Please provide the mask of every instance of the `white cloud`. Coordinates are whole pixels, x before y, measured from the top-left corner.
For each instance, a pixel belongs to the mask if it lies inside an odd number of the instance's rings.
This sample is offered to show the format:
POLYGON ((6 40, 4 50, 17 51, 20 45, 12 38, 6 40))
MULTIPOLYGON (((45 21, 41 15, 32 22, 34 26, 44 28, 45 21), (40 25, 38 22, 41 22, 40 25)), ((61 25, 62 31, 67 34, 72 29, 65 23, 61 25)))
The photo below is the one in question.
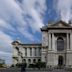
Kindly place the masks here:
MULTIPOLYGON (((26 28, 23 30, 25 30, 30 34, 28 31, 28 28, 27 28, 29 25, 34 33, 37 31, 40 31, 40 26, 41 28, 44 24, 43 23, 43 15, 45 14, 46 8, 46 0, 22 0, 22 1, 23 2, 19 3, 21 1, 18 0, 0 0, 0 19, 6 22, 6 24, 0 25, 0 27, 5 27, 4 25, 8 25, 10 27, 5 26, 7 27, 5 28, 9 28, 13 30, 13 26, 17 25, 16 26, 16 28, 15 29, 20 27, 21 28, 26 28), (31 17, 32 18, 27 17, 27 15, 31 17)), ((23 35, 26 37, 24 33, 23 35)))
POLYGON ((0 28, 4 30, 7 29, 8 30, 15 31, 15 29, 7 22, 1 19, 0 20, 0 28))
POLYGON ((6 61, 4 62, 8 65, 12 64, 12 53, 4 52, 5 51, 0 51, 0 58, 6 61))
POLYGON ((34 32, 34 30, 39 31, 40 31, 40 28, 44 25, 40 17, 39 18, 39 14, 35 11, 37 10, 32 9, 31 12, 31 14, 33 18, 32 22, 31 20, 29 20, 30 24, 29 25, 33 30, 34 32))
MULTIPOLYGON (((0 32, 0 58, 4 58, 5 59, 6 58, 6 62, 8 62, 8 59, 5 57, 7 57, 11 59, 12 50, 11 43, 13 40, 10 36, 1 31, 0 32)), ((10 60, 10 62, 11 62, 11 61, 10 60)))
POLYGON ((60 17, 61 19, 67 22, 70 20, 72 20, 72 0, 54 0, 54 6, 56 7, 54 7, 57 13, 60 17))
POLYGON ((41 28, 44 24, 43 23, 43 14, 45 14, 46 8, 46 0, 29 0, 31 1, 27 0, 23 0, 21 4, 20 5, 21 9, 22 7, 23 12, 23 16, 27 16, 26 15, 30 16, 30 18, 26 17, 24 17, 24 20, 26 23, 27 24, 30 26, 33 32, 38 31, 40 31, 40 26, 41 28))
POLYGON ((22 34, 26 37, 24 38, 28 38, 32 41, 34 41, 34 36, 30 33, 25 30, 25 28, 18 28, 18 29, 20 32, 22 34))
MULTIPOLYGON (((33 34, 40 31, 40 26, 41 28, 44 24, 43 21, 43 17, 45 13, 46 9, 46 0, 22 0, 22 2, 21 2, 18 0, 0 0, 0 46, 1 44, 0 52, 1 56, 3 55, 6 59, 6 55, 7 57, 9 52, 10 53, 12 50, 11 46, 10 44, 13 40, 11 36, 11 34, 15 34, 12 36, 19 34, 19 33, 24 36, 24 37, 30 39, 28 40, 34 41, 36 37, 35 38, 33 34), (32 30, 32 33, 30 33, 29 28, 32 30)), ((11 54, 9 54, 9 58, 10 56, 11 58, 11 54)), ((6 61, 8 61, 7 58, 6 61)))
POLYGON ((10 44, 13 40, 12 39, 9 35, 7 35, 1 31, 0 32, 0 41, 4 41, 6 44, 10 44))

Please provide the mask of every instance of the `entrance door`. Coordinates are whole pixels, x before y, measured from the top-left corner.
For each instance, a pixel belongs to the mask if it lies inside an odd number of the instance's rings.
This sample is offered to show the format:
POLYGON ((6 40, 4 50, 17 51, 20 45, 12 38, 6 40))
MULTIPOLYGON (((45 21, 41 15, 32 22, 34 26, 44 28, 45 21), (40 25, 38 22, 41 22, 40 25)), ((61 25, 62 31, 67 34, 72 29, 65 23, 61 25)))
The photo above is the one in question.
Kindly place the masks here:
POLYGON ((59 56, 58 61, 58 65, 61 66, 63 65, 63 56, 59 56))

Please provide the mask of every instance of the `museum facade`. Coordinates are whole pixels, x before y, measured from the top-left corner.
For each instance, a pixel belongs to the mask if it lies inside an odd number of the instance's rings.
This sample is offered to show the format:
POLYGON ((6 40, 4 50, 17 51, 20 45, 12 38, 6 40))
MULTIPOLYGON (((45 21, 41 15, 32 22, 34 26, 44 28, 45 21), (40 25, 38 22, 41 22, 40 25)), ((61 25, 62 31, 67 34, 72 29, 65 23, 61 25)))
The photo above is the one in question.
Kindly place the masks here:
POLYGON ((42 35, 42 40, 41 42, 43 43, 38 44, 40 43, 36 44, 35 43, 33 44, 22 44, 22 43, 18 41, 14 41, 12 42, 13 50, 13 57, 12 55, 13 60, 13 64, 25 62, 28 64, 37 62, 38 61, 46 62, 47 66, 56 66, 61 65, 68 66, 72 66, 72 28, 71 24, 65 22, 61 20, 57 22, 52 24, 48 24, 47 26, 43 26, 41 29, 42 35))

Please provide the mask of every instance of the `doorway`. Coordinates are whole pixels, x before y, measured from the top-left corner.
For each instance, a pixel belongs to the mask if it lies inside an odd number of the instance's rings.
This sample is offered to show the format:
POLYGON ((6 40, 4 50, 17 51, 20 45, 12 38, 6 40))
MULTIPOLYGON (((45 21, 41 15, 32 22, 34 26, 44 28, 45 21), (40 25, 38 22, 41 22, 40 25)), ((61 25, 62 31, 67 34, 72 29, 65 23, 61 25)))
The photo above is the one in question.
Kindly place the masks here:
POLYGON ((59 56, 58 59, 58 65, 61 66, 63 65, 63 56, 59 56))

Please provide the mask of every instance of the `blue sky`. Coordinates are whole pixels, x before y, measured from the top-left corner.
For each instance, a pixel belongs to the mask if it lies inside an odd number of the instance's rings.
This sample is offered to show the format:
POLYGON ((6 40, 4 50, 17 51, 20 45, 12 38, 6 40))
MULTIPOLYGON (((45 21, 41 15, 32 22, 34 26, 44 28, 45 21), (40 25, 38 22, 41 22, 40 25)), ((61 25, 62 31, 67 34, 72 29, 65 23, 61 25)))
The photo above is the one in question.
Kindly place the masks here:
POLYGON ((11 44, 11 42, 18 39, 19 40, 23 43, 41 43, 41 33, 40 28, 43 26, 48 24, 48 21, 55 21, 60 20, 60 19, 65 21, 68 22, 72 17, 71 12, 72 14, 72 0, 0 0, 0 58, 5 59, 7 64, 11 64, 12 62, 12 58, 11 60, 12 54, 12 49, 13 51, 11 44))

